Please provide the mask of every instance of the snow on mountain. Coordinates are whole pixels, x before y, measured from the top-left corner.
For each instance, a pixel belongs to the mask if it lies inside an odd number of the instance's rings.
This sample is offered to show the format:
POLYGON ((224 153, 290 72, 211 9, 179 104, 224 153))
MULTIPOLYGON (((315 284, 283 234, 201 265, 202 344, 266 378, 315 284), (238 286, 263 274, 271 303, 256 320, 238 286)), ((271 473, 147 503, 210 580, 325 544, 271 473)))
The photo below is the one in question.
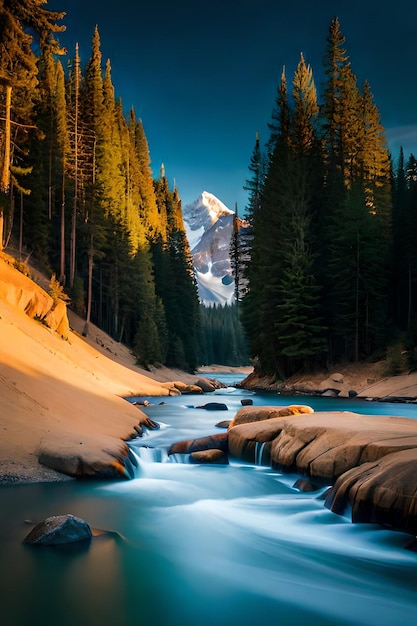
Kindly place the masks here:
POLYGON ((194 202, 183 207, 183 216, 186 232, 190 246, 197 283, 200 301, 207 306, 211 306, 215 304, 230 304, 234 302, 234 282, 230 259, 230 246, 233 229, 234 212, 229 209, 217 198, 211 193, 204 191, 194 202))

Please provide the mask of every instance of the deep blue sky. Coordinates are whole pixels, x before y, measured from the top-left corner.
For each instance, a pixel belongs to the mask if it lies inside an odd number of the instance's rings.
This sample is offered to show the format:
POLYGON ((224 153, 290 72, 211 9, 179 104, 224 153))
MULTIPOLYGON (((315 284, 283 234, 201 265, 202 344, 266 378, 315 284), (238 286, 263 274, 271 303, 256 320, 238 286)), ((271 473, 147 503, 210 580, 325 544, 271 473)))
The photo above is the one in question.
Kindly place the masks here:
POLYGON ((299 0, 283 3, 277 0, 120 0, 50 0, 46 8, 66 11, 67 31, 59 36, 71 56, 78 41, 83 67, 90 56, 92 34, 97 23, 100 32, 103 63, 110 57, 116 95, 121 97, 126 111, 133 105, 137 115, 142 119, 149 144, 153 173, 158 174, 162 161, 172 188, 175 180, 184 205, 194 200, 204 190, 211 192, 232 209, 238 203, 239 213, 243 214, 246 197, 243 187, 249 174, 248 166, 258 130, 263 143, 268 139, 267 124, 270 120, 282 67, 286 67, 289 84, 301 52, 312 67, 319 96, 322 84, 322 63, 330 21, 335 15, 339 17, 352 67, 360 86, 367 78, 379 110, 393 156, 397 156, 399 145, 403 146, 406 157, 412 152, 417 157, 417 2, 406 0, 383 2, 379 0, 299 0))

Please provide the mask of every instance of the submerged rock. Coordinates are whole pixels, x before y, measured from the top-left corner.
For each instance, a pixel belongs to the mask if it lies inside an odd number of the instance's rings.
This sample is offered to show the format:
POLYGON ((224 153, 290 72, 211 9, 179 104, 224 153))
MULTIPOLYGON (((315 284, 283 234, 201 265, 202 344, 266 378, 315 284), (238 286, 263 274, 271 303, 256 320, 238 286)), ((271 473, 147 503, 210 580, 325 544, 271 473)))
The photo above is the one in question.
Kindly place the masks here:
POLYGON ((218 410, 228 410, 227 404, 215 402, 211 402, 204 405, 199 406, 195 407, 199 409, 204 409, 209 411, 218 410))
POLYGON ((47 518, 42 522, 35 526, 25 538, 24 543, 35 545, 59 545, 76 542, 90 540, 92 536, 92 531, 88 523, 81 519, 70 514, 53 516, 47 518))
POLYGON ((215 427, 219 428, 228 429, 230 425, 231 421, 232 420, 221 420, 215 424, 215 427))

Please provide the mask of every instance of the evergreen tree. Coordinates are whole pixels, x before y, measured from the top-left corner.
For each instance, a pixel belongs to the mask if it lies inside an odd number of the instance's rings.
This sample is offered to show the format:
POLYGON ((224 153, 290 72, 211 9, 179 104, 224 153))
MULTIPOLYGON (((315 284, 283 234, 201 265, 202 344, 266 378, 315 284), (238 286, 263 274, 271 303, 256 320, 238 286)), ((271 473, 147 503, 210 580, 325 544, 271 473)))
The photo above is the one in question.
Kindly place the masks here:
POLYGON ((241 324, 239 318, 239 308, 235 305, 228 305, 207 307, 200 304, 201 333, 202 337, 200 352, 200 363, 204 365, 216 364, 232 366, 241 366, 249 363, 248 348, 241 324))
POLYGON ((161 237, 165 241, 166 234, 165 230, 166 222, 165 216, 161 212, 161 207, 158 207, 153 184, 152 171, 150 165, 149 147, 142 122, 140 120, 136 122, 134 130, 134 144, 139 167, 139 215, 141 219, 146 225, 149 239, 161 237))
POLYGON ((163 302, 168 335, 167 364, 173 366, 193 371, 198 364, 197 360, 199 336, 199 315, 198 296, 191 255, 183 223, 181 205, 177 190, 170 192, 167 180, 162 169, 162 176, 154 183, 159 214, 166 216, 166 226, 163 230, 167 236, 165 241, 161 233, 158 239, 154 239, 151 247, 154 261, 156 292, 163 302))
POLYGON ((278 347, 281 357, 291 357, 281 367, 287 374, 304 367, 311 367, 314 362, 320 359, 324 351, 323 328, 320 313, 319 286, 313 270, 314 255, 311 249, 314 245, 312 224, 314 219, 321 174, 319 144, 316 133, 318 107, 315 87, 311 68, 305 64, 302 54, 293 78, 293 93, 294 110, 290 130, 291 145, 287 155, 286 162, 282 164, 280 174, 285 176, 287 183, 285 187, 281 184, 281 191, 280 205, 286 217, 281 226, 284 237, 282 251, 282 271, 278 288, 279 301, 275 318, 275 326, 278 337, 278 347))
POLYGON ((32 103, 31 97, 37 84, 37 60, 33 47, 34 38, 42 45, 48 43, 55 53, 63 52, 53 34, 64 30, 64 26, 59 26, 55 23, 64 17, 64 13, 53 12, 44 8, 44 0, 28 0, 24 2, 3 2, 0 7, 0 76, 1 116, 4 120, 0 133, 0 148, 3 162, 0 179, 0 249, 3 249, 3 230, 5 210, 9 204, 9 196, 12 180, 11 166, 15 158, 11 140, 11 124, 12 120, 15 129, 33 127, 31 115, 32 103))
POLYGON ((81 65, 78 44, 76 44, 74 57, 71 69, 67 83, 67 124, 69 140, 69 147, 67 164, 68 178, 72 181, 71 190, 71 197, 72 201, 70 227, 69 264, 69 286, 72 290, 74 286, 76 272, 77 223, 78 215, 80 211, 79 204, 81 200, 82 186, 82 172, 81 165, 82 149, 81 145, 82 141, 82 125, 80 105, 80 92, 83 78, 81 70, 81 65))
POLYGON ((252 207, 250 221, 252 228, 252 244, 247 273, 249 284, 249 289, 243 303, 242 320, 247 334, 250 339, 252 357, 259 357, 264 372, 284 374, 278 361, 278 349, 275 322, 276 307, 279 300, 279 279, 282 267, 282 225, 287 220, 280 203, 282 166, 286 161, 290 148, 289 125, 289 109, 286 78, 284 70, 277 91, 276 102, 270 126, 271 135, 267 145, 267 161, 260 186, 261 191, 258 206, 252 207))
POLYGON ((390 262, 388 252, 391 245, 391 167, 384 134, 368 83, 360 94, 343 45, 345 41, 336 18, 330 25, 325 68, 327 79, 322 110, 322 126, 324 134, 326 172, 325 177, 326 183, 319 221, 323 238, 323 261, 321 265, 326 297, 325 307, 329 329, 329 360, 344 358, 356 359, 371 352, 381 345, 386 323, 386 296, 390 262), (346 314, 342 312, 352 300, 354 294, 354 301, 349 308, 350 318, 356 320, 354 328, 347 328, 341 318, 346 319, 346 314), (351 263, 345 261, 340 250, 351 251, 351 263), (340 280, 350 266, 351 275, 344 280, 340 280), (366 228, 366 236, 361 228, 366 228))

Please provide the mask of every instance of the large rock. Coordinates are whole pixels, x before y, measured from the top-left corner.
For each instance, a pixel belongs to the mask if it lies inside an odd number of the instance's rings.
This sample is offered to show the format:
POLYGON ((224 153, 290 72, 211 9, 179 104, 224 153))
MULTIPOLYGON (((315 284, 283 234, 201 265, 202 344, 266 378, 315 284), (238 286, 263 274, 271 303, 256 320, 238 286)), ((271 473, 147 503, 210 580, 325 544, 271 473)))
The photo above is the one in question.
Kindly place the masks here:
POLYGON ((190 463, 197 464, 208 464, 227 465, 228 461, 227 454, 223 450, 217 449, 210 449, 193 452, 190 456, 190 463))
POLYGON ((237 425, 252 422, 267 420, 279 417, 308 413, 312 413, 314 411, 311 407, 304 405, 291 405, 287 406, 263 406, 259 407, 253 406, 246 406, 238 411, 228 427, 231 428, 237 425))
POLYGON ((76 542, 90 540, 92 536, 92 531, 88 523, 81 519, 70 514, 65 515, 53 516, 47 518, 42 522, 34 527, 26 537, 24 543, 36 545, 59 545, 76 542))
POLYGON ((170 448, 167 455, 176 454, 188 454, 205 450, 220 450, 227 454, 228 446, 228 433, 221 433, 219 434, 211 435, 190 440, 185 440, 174 443, 170 448))
POLYGON ((98 433, 97 437, 80 437, 78 441, 68 435, 62 442, 53 438, 42 441, 38 449, 38 459, 41 464, 74 478, 117 479, 132 479, 135 474, 135 463, 134 458, 127 444, 123 441, 108 437, 100 436, 98 433))
POLYGON ((174 382, 170 384, 173 384, 180 394, 202 394, 203 392, 202 387, 194 384, 188 384, 181 381, 172 381, 174 382))
MULTIPOLYGON (((343 513, 350 506, 352 510, 352 520, 356 522, 380 523, 406 532, 417 533, 417 484, 415 478, 417 471, 417 420, 397 417, 365 415, 347 412, 326 412, 277 417, 255 422, 248 422, 235 426, 228 431, 229 456, 252 463, 261 462, 281 471, 293 472, 310 477, 315 483, 335 485, 327 499, 327 506, 336 513, 343 513)), ((271 407, 265 407, 265 417, 271 415, 271 407)), ((248 409, 241 409, 236 417, 239 422, 239 413, 248 409)))
POLYGON ((226 404, 217 402, 210 402, 203 405, 195 407, 199 409, 204 409, 208 411, 215 411, 219 410, 224 411, 228 410, 228 408, 226 404))
POLYGON ((378 523, 394 529, 416 534, 417 530, 417 455, 414 447, 389 454, 374 462, 365 463, 346 472, 340 476, 326 498, 325 505, 335 513, 344 514, 349 508, 351 511, 352 522, 378 523))
POLYGON ((205 393, 211 393, 218 389, 224 388, 227 386, 215 379, 211 378, 198 378, 195 384, 205 393))

